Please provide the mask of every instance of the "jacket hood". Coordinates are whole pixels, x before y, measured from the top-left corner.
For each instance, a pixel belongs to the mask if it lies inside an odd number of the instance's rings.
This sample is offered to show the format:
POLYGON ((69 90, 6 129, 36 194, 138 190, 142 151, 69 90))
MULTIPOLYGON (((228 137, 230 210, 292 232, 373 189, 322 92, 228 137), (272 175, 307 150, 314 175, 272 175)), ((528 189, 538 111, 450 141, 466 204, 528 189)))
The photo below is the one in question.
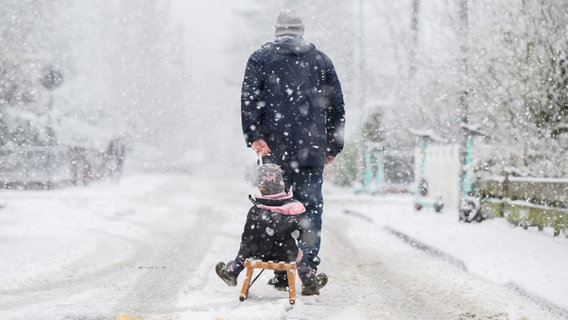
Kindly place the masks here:
POLYGON ((304 40, 303 37, 295 35, 287 35, 285 36, 277 37, 274 42, 269 42, 263 45, 262 47, 274 53, 285 55, 298 55, 307 53, 315 50, 315 45, 304 40))

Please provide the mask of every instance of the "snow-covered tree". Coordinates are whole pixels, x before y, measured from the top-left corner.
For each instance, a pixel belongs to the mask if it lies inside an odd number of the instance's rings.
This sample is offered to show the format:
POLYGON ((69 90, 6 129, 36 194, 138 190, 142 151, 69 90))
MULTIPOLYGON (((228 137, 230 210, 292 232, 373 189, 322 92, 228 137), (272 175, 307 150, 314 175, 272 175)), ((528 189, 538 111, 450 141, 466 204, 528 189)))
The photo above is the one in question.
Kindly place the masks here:
POLYGON ((485 153, 485 159, 492 167, 496 174, 505 167, 515 166, 530 175, 537 176, 560 176, 568 173, 565 162, 554 160, 559 159, 558 154, 566 153, 566 146, 562 146, 556 134, 556 128, 562 128, 567 122, 566 94, 567 90, 563 68, 563 56, 568 46, 566 35, 568 19, 568 4, 562 2, 539 0, 513 0, 496 3, 491 1, 479 2, 471 7, 471 61, 470 83, 472 87, 472 117, 485 125, 491 134, 492 140, 485 153), (510 149, 511 145, 518 146, 510 149))
POLYGON ((56 56, 62 57, 62 42, 61 35, 58 31, 66 19, 60 10, 65 5, 61 2, 47 2, 6 0, 2 3, 0 31, 0 145, 13 144, 19 145, 26 144, 46 144, 52 137, 52 124, 49 114, 52 104, 46 89, 42 84, 42 79, 46 70, 53 71, 59 67, 56 56))
POLYGON ((31 137, 39 136, 34 130, 47 127, 54 132, 55 142, 61 145, 71 145, 102 150, 113 136, 127 137, 140 150, 151 150, 152 154, 162 155, 183 149, 184 135, 171 135, 175 131, 185 127, 186 111, 184 80, 187 76, 183 59, 184 49, 180 29, 170 24, 168 0, 133 1, 123 2, 100 0, 81 2, 65 0, 45 1, 7 0, 2 3, 0 33, 0 133, 2 143, 24 140, 36 144, 31 137), (46 72, 60 75, 63 80, 58 88, 41 85, 46 72))

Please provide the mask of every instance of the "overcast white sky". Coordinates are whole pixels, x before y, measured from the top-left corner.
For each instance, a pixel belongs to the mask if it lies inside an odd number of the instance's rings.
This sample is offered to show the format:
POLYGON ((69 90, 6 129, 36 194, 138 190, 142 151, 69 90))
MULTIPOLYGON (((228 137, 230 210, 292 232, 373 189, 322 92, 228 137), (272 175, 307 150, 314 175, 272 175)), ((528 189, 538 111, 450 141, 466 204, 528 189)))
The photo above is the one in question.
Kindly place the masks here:
POLYGON ((180 22, 185 27, 188 46, 188 53, 192 55, 191 59, 192 67, 200 65, 204 59, 210 59, 214 56, 220 55, 224 43, 230 39, 231 24, 230 21, 234 16, 232 10, 235 5, 235 1, 225 0, 192 1, 182 0, 172 0, 172 15, 175 20, 180 22), (200 54, 194 54, 198 50, 200 54))
POLYGON ((235 29, 237 15, 233 8, 246 6, 247 1, 213 0, 203 1, 172 0, 172 18, 184 27, 186 43, 185 59, 190 78, 187 84, 187 90, 186 94, 190 94, 188 103, 194 107, 190 126, 202 128, 202 124, 206 124, 205 128, 197 130, 194 134, 195 148, 207 150, 211 145, 215 145, 215 153, 234 156, 238 152, 246 154, 247 150, 241 137, 239 113, 240 109, 240 83, 247 57, 243 56, 239 64, 228 65, 231 56, 228 50, 238 33, 235 29), (214 125, 223 122, 222 126, 214 125))

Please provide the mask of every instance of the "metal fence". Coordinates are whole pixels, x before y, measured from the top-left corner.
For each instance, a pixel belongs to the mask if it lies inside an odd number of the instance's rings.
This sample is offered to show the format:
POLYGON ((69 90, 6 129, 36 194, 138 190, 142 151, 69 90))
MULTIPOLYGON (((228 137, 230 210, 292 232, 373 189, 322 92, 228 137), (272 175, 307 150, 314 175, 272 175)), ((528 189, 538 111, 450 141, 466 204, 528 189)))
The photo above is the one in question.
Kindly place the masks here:
POLYGON ((487 217, 504 217, 511 223, 525 228, 536 227, 540 230, 549 227, 553 229, 554 235, 564 234, 568 237, 568 179, 523 178, 515 177, 496 177, 478 181, 477 186, 481 195, 481 210, 483 215, 487 217))

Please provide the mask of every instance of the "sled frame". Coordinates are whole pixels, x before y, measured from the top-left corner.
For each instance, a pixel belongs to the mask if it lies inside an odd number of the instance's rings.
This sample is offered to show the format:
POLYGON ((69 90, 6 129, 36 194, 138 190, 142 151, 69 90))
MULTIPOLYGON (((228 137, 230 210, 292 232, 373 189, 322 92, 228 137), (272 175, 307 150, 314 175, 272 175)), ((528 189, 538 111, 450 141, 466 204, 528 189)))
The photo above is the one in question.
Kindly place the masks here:
POLYGON ((246 274, 240 294, 239 299, 240 301, 244 301, 247 298, 249 289, 251 284, 252 277, 255 269, 260 269, 280 271, 286 271, 288 283, 289 301, 290 304, 294 304, 296 299, 296 279, 297 267, 295 262, 288 263, 283 261, 278 262, 246 259, 244 263, 246 270, 246 274))

